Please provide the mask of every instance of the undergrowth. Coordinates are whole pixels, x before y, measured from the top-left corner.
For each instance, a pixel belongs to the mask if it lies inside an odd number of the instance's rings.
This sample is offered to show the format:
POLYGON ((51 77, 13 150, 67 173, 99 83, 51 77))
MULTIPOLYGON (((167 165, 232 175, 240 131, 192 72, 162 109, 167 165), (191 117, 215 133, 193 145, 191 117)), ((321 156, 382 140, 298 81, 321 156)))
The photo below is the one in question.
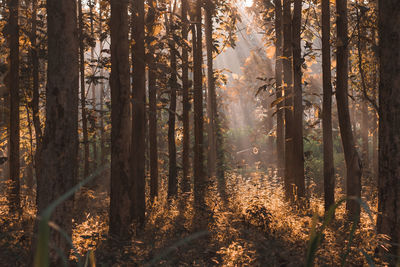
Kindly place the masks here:
MULTIPOLYGON (((82 259, 88 255, 95 259, 98 266, 110 266, 117 263, 123 266, 145 265, 184 266, 300 266, 306 264, 307 250, 312 232, 319 231, 324 223, 323 199, 310 192, 310 204, 307 209, 299 210, 292 207, 283 199, 284 193, 281 179, 276 176, 274 170, 270 169, 266 172, 254 171, 250 172, 234 171, 226 173, 227 199, 222 199, 218 194, 217 184, 210 183, 207 199, 209 216, 202 223, 194 219, 194 211, 191 204, 193 200, 192 194, 181 194, 175 199, 167 199, 166 192, 167 182, 165 178, 161 181, 160 194, 153 203, 149 202, 146 226, 129 244, 122 247, 111 246, 107 241, 108 221, 108 194, 103 191, 80 190, 75 197, 85 201, 76 201, 77 205, 73 227, 73 244, 82 259), (204 231, 195 231, 197 224, 209 225, 204 231)), ((346 253, 345 265, 352 266, 371 265, 371 261, 380 266, 382 262, 375 258, 373 253, 376 247, 382 242, 375 230, 377 200, 369 195, 361 200, 370 207, 371 211, 362 211, 359 226, 355 228, 354 235, 349 246, 351 224, 345 220, 345 204, 337 207, 335 220, 323 228, 318 248, 312 261, 316 266, 340 266, 346 253)), ((0 260, 4 266, 24 266, 28 261, 31 245, 35 208, 31 190, 24 190, 24 215, 20 218, 8 216, 5 196, 0 198, 0 221, 0 260)), ((336 189, 336 199, 344 198, 341 188, 336 189)), ((77 260, 77 256, 71 256, 71 260, 77 260)))

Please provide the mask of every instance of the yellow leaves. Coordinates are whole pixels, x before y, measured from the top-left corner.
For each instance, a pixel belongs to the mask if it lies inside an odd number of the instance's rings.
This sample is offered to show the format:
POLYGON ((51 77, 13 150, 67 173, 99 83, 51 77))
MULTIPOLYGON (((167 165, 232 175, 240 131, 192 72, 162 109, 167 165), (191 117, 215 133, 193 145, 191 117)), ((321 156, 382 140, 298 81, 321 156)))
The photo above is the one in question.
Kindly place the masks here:
POLYGON ((158 24, 154 26, 153 29, 152 35, 154 36, 158 35, 161 31, 162 29, 162 25, 160 24, 158 24))
POLYGON ((276 47, 274 46, 269 46, 266 50, 266 54, 269 59, 273 59, 275 55, 276 49, 276 47))

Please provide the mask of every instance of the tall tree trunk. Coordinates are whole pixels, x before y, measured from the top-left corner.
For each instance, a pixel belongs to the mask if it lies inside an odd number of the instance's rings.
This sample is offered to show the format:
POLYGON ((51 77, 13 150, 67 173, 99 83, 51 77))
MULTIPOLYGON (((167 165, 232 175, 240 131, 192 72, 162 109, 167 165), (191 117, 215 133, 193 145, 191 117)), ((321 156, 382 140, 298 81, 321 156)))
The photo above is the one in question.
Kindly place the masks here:
MULTIPOLYGON (((282 4, 281 0, 274 0, 275 8, 275 33, 276 37, 275 42, 276 51, 275 66, 276 93, 276 100, 280 99, 283 95, 282 84, 282 4)), ((276 132, 277 136, 276 142, 277 148, 277 160, 278 176, 282 178, 284 174, 285 150, 284 123, 284 115, 283 102, 281 101, 277 106, 276 120, 277 120, 276 132)))
POLYGON ((197 0, 195 10, 196 8, 194 20, 196 24, 195 25, 195 34, 193 34, 194 45, 193 49, 194 67, 194 130, 195 134, 194 155, 194 195, 195 207, 197 210, 205 208, 205 194, 206 184, 204 171, 203 138, 203 125, 204 121, 203 116, 203 99, 202 76, 202 64, 203 60, 202 55, 202 0, 197 0))
MULTIPOLYGON (((105 83, 103 78, 100 87, 100 105, 99 109, 100 113, 100 163, 101 165, 105 164, 106 151, 105 150, 105 140, 104 119, 104 99, 105 95, 104 93, 105 87, 105 83)), ((101 61, 103 59, 102 55, 104 47, 102 38, 103 34, 103 9, 101 3, 99 3, 99 25, 100 47, 100 57, 101 61)), ((102 67, 101 66, 100 75, 102 77, 105 75, 102 67)))
POLYGON ((10 94, 10 126, 9 137, 10 143, 9 158, 10 178, 11 178, 9 190, 9 206, 10 212, 20 211, 20 161, 19 157, 20 153, 20 123, 19 104, 20 100, 19 87, 19 36, 18 13, 19 4, 18 0, 9 0, 8 4, 9 10, 9 18, 8 22, 9 36, 9 46, 10 52, 9 61, 10 65, 8 82, 10 94))
POLYGON ((215 119, 216 115, 216 96, 214 76, 213 63, 213 36, 212 38, 213 30, 212 19, 214 12, 214 4, 212 0, 207 0, 205 7, 205 35, 206 39, 207 59, 207 82, 208 92, 207 97, 208 135, 208 156, 207 160, 208 166, 208 173, 209 177, 216 177, 217 152, 216 131, 215 119))
POLYGON ((361 104, 361 108, 360 113, 361 113, 360 128, 362 159, 363 168, 364 174, 369 168, 369 149, 368 140, 369 132, 368 121, 369 119, 367 97, 367 86, 365 78, 364 69, 362 65, 363 63, 363 59, 362 55, 365 50, 365 43, 361 40, 365 34, 365 30, 361 29, 363 21, 362 15, 359 15, 357 9, 357 29, 358 37, 357 41, 358 59, 358 67, 361 78, 361 82, 362 88, 364 94, 364 98, 361 104))
POLYGON ((91 120, 93 136, 92 144, 93 156, 91 169, 93 171, 97 169, 98 152, 97 151, 97 129, 96 125, 97 119, 97 108, 96 110, 97 103, 96 98, 97 100, 96 93, 96 83, 94 83, 94 78, 96 69, 94 65, 94 51, 96 46, 94 30, 94 16, 93 9, 95 4, 93 0, 89 0, 88 3, 89 7, 90 29, 90 36, 92 40, 91 46, 90 51, 91 56, 90 57, 91 73, 92 77, 90 85, 92 90, 92 107, 93 111, 91 116, 91 120), (94 47, 92 46, 94 43, 94 47))
POLYGON ((84 45, 84 26, 83 17, 82 0, 78 0, 78 9, 79 31, 79 51, 80 73, 80 99, 81 105, 82 127, 83 140, 84 152, 84 165, 83 176, 84 178, 88 177, 89 173, 89 148, 88 133, 87 118, 86 101, 85 78, 85 61, 84 52, 85 54, 84 45))
POLYGON ((133 218, 132 213, 134 198, 132 193, 133 183, 130 176, 130 145, 131 141, 130 92, 130 80, 129 49, 128 34, 129 30, 128 23, 128 6, 126 1, 115 0, 111 0, 111 74, 110 78, 111 94, 111 122, 112 126, 111 133, 111 176, 110 209, 110 218, 109 233, 112 238, 116 238, 122 240, 129 240, 130 234, 130 227, 133 218))
POLYGON ((132 30, 131 35, 134 41, 134 45, 132 47, 132 61, 133 75, 132 92, 133 96, 132 113, 132 142, 131 165, 131 178, 134 184, 134 191, 132 193, 135 199, 134 210, 134 218, 139 227, 144 226, 145 214, 145 124, 145 113, 146 109, 145 98, 145 58, 144 35, 144 1, 140 0, 133 0, 132 25, 132 30))
POLYGON ((400 173, 399 165, 400 159, 400 98, 398 97, 400 93, 400 49, 400 28, 393 25, 400 25, 400 12, 398 0, 379 0, 379 32, 380 40, 379 44, 380 68, 379 105, 379 193, 378 209, 379 213, 377 223, 378 233, 389 235, 392 246, 389 248, 387 260, 391 266, 398 266, 400 263, 400 173))
POLYGON ((177 66, 176 51, 174 37, 175 33, 174 18, 173 14, 175 10, 174 6, 171 10, 171 15, 168 23, 169 25, 169 37, 170 59, 170 72, 171 72, 169 81, 170 89, 170 104, 169 108, 168 131, 168 146, 169 164, 168 187, 168 197, 176 196, 177 192, 177 177, 176 154, 175 129, 176 113, 176 96, 178 83, 177 82, 177 66))
POLYGON ((293 166, 293 98, 292 63, 292 29, 291 10, 290 1, 283 1, 283 37, 284 35, 283 52, 284 91, 285 99, 285 166, 284 175, 285 195, 287 199, 293 199, 293 192, 294 179, 293 166))
POLYGON ((329 208, 335 203, 334 189, 335 189, 334 165, 333 152, 332 120, 332 95, 331 72, 331 58, 330 35, 330 0, 322 0, 322 59, 323 81, 323 110, 322 115, 323 135, 323 139, 324 183, 324 200, 325 212, 328 212, 329 208))
MULTIPOLYGON (((48 66, 47 71, 46 104, 46 120, 41 153, 41 176, 38 182, 38 204, 38 216, 42 213, 47 206, 66 192, 76 184, 77 171, 78 139, 78 100, 79 84, 78 39, 76 13, 76 0, 64 0, 62 1, 47 1, 48 66)), ((72 231, 73 196, 58 205, 53 213, 51 220, 71 238, 72 231)), ((51 230, 50 242, 58 248, 68 257, 71 247, 67 240, 59 231, 51 230)), ((61 263, 58 253, 53 250, 51 254, 51 261, 61 263)))
POLYGON ((36 180, 40 180, 40 158, 41 158, 40 154, 42 138, 42 131, 39 113, 40 92, 39 91, 39 61, 37 39, 37 0, 32 0, 32 19, 31 38, 32 50, 31 48, 32 66, 32 79, 33 83, 32 102, 32 116, 35 133, 36 141, 36 149, 34 157, 34 166, 35 170, 36 180))
POLYGON ((367 100, 364 99, 361 104, 361 114, 360 131, 362 143, 361 145, 362 149, 361 148, 362 154, 362 161, 363 171, 365 175, 369 176, 369 116, 368 105, 367 100))
POLYGON ((150 155, 150 199, 153 200, 158 194, 158 160, 157 137, 157 86, 156 88, 157 71, 155 65, 155 47, 151 43, 154 37, 153 34, 156 18, 156 2, 153 0, 149 0, 148 3, 149 6, 147 18, 147 31, 149 35, 147 39, 147 45, 149 50, 149 54, 147 56, 148 64, 147 62, 148 67, 149 105, 149 143, 150 147, 149 151, 150 155))
POLYGON ((346 206, 350 220, 359 220, 360 206, 358 201, 350 198, 361 198, 361 163, 356 149, 351 125, 348 101, 348 50, 349 40, 348 35, 347 4, 347 0, 336 0, 337 18, 337 77, 336 96, 340 129, 342 142, 346 164, 346 191, 348 199, 346 206))
MULTIPOLYGON (((190 192, 189 167, 189 154, 190 144, 189 113, 191 108, 191 104, 189 102, 189 91, 190 87, 189 82, 189 58, 188 53, 189 55, 188 47, 184 41, 182 48, 182 101, 183 111, 182 115, 183 125, 183 140, 182 163, 183 172, 182 179, 182 192, 190 192)), ((188 8, 188 4, 187 0, 182 0, 181 17, 182 15, 182 39, 187 41, 188 37, 188 21, 187 16, 188 8)))
POLYGON ((295 130, 293 132, 293 161, 294 165, 293 167, 294 179, 296 188, 295 192, 297 200, 301 200, 305 198, 305 179, 304 175, 303 130, 303 114, 302 91, 302 68, 301 45, 301 22, 302 0, 294 0, 293 21, 293 60, 294 85, 293 89, 294 95, 294 103, 293 126, 295 130))

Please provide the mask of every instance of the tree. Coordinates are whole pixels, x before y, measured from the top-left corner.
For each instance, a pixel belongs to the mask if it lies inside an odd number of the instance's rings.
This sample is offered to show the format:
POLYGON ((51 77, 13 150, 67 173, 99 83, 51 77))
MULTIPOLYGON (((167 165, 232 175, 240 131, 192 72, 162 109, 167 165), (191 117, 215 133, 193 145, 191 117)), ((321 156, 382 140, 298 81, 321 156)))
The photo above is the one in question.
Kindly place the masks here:
POLYGON ((150 199, 153 200, 158 194, 158 166, 157 133, 157 89, 156 87, 157 71, 155 64, 155 47, 151 44, 155 39, 154 34, 155 24, 157 16, 156 11, 156 1, 152 0, 149 0, 148 3, 149 6, 146 23, 148 36, 147 37, 147 46, 149 51, 147 56, 148 74, 149 108, 148 116, 149 120, 149 132, 150 174, 150 199))
MULTIPOLYGON (((47 1, 46 7, 47 11, 48 58, 46 97, 46 122, 42 145, 41 158, 40 162, 41 176, 37 184, 38 201, 37 205, 39 217, 49 204, 58 198, 76 184, 77 168, 78 136, 78 99, 79 77, 77 17, 76 0, 64 0, 62 1, 47 1)), ((72 234, 72 222, 73 196, 57 206, 52 216, 51 220, 63 230, 70 239, 72 234)), ((52 230, 50 236, 52 246, 60 249, 68 257, 71 248, 66 238, 58 231, 52 230)), ((53 250, 51 254, 51 260, 54 265, 57 260, 59 266, 61 262, 57 252, 53 250)))
POLYGON ((214 76, 213 63, 213 29, 212 20, 214 13, 215 5, 212 0, 207 0, 205 3, 205 35, 206 39, 207 59, 207 85, 208 89, 207 98, 207 107, 208 125, 208 156, 207 160, 208 166, 208 173, 209 177, 216 177, 217 157, 216 122, 216 96, 214 76))
POLYGON ((131 35, 133 40, 132 53, 132 66, 133 70, 132 85, 132 141, 131 164, 131 178, 134 184, 134 189, 131 193, 134 198, 134 219, 139 226, 143 226, 145 217, 145 131, 146 126, 145 119, 146 115, 145 78, 145 57, 144 34, 144 1, 140 0, 134 0, 132 4, 132 15, 131 35))
POLYGON ((33 121, 36 139, 36 149, 34 159, 34 163, 36 178, 37 180, 41 179, 40 176, 41 169, 40 168, 40 162, 41 156, 40 156, 42 137, 42 131, 39 113, 39 103, 40 99, 39 84, 39 57, 38 53, 39 47, 37 44, 37 0, 32 0, 32 19, 31 38, 30 38, 32 46, 31 50, 32 66, 32 82, 33 80, 32 89, 32 100, 31 105, 33 121))
POLYGON ((182 104, 183 108, 182 112, 183 128, 183 140, 182 163, 182 192, 190 192, 189 169, 189 158, 190 140, 189 117, 189 113, 191 108, 191 104, 189 102, 189 87, 190 89, 189 80, 189 49, 187 44, 188 34, 188 21, 187 17, 188 9, 188 4, 187 0, 182 0, 181 14, 182 20, 182 38, 184 41, 182 47, 182 104))
POLYGON ((303 108, 302 85, 302 67, 301 44, 301 22, 302 0, 294 0, 293 19, 292 18, 293 53, 293 93, 294 97, 293 110, 293 162, 293 171, 295 187, 296 200, 301 201, 305 196, 304 160, 303 145, 303 108))
POLYGON ((285 167, 284 174, 285 194, 287 199, 293 199, 293 187, 294 183, 293 168, 293 91, 292 49, 292 29, 291 10, 290 1, 283 1, 283 35, 284 39, 283 44, 283 72, 285 103, 285 167))
POLYGON ((336 95, 339 123, 342 142, 345 157, 346 167, 346 187, 348 199, 346 203, 346 207, 350 219, 355 220, 359 220, 360 208, 359 202, 353 198, 361 198, 361 165, 358 153, 356 149, 353 135, 348 104, 348 66, 349 62, 348 57, 348 48, 349 44, 347 10, 347 0, 336 0, 337 20, 337 70, 336 95))
POLYGON ((128 18, 127 1, 111 0, 111 74, 110 78, 111 94, 111 121, 112 125, 111 134, 111 180, 110 203, 110 218, 109 233, 112 238, 121 239, 129 239, 130 235, 129 227, 132 222, 133 198, 132 192, 133 184, 130 175, 130 154, 131 132, 130 126, 131 122, 130 118, 130 68, 129 63, 128 18))
POLYGON ((194 150, 194 197, 195 207, 197 210, 205 208, 205 194, 206 184, 204 172, 203 135, 203 125, 204 121, 203 116, 203 102, 202 71, 202 61, 203 63, 202 54, 202 10, 203 0, 197 0, 196 2, 194 18, 191 20, 195 22, 195 25, 193 35, 193 45, 194 83, 194 133, 195 137, 194 150))
POLYGON ((379 211, 377 224, 378 232, 389 236, 391 245, 387 259, 392 267, 400 263, 399 257, 400 253, 400 180, 399 166, 400 156, 400 119, 399 115, 400 109, 400 101, 399 97, 400 91, 400 53, 398 48, 400 47, 400 29, 393 25, 399 25, 400 21, 400 12, 398 1, 392 0, 379 0, 379 54, 380 72, 379 95, 379 192, 378 212, 379 211))
POLYGON ((277 134, 277 141, 276 139, 277 147, 278 175, 282 177, 284 173, 285 159, 285 148, 284 125, 284 115, 283 102, 281 99, 283 95, 282 86, 282 22, 282 0, 274 0, 275 8, 275 45, 276 49, 275 66, 276 95, 277 101, 281 101, 277 105, 277 111, 276 116, 277 124, 276 128, 277 134))
POLYGON ((334 193, 335 186, 334 173, 333 148, 332 125, 332 95, 331 72, 331 58, 330 35, 330 0, 322 0, 322 60, 323 82, 323 109, 322 116, 323 138, 323 151, 324 173, 324 197, 325 211, 326 213, 335 202, 334 193))
POLYGON ((85 58, 84 53, 85 55, 84 40, 84 28, 83 13, 82 0, 78 0, 78 6, 79 40, 79 52, 80 74, 80 97, 81 107, 82 125, 82 129, 84 152, 84 162, 83 177, 86 178, 89 174, 89 143, 88 136, 87 115, 86 102, 85 69, 85 58))
POLYGON ((9 61, 9 70, 10 74, 8 80, 10 95, 10 120, 9 141, 10 139, 9 156, 10 159, 9 163, 11 183, 9 190, 9 208, 11 212, 20 211, 20 163, 19 165, 20 157, 20 124, 19 105, 20 101, 19 86, 19 36, 18 13, 19 4, 18 0, 8 0, 9 14, 8 29, 9 33, 8 38, 10 52, 9 61))
POLYGON ((169 33, 168 32, 169 37, 168 40, 170 51, 170 76, 169 80, 170 94, 170 100, 168 126, 168 146, 169 164, 168 187, 168 197, 176 196, 177 192, 177 177, 176 154, 175 131, 176 105, 176 97, 178 84, 177 81, 177 60, 175 42, 175 29, 174 16, 176 5, 176 1, 174 6, 170 8, 171 13, 169 21, 170 22, 166 21, 167 26, 169 33))

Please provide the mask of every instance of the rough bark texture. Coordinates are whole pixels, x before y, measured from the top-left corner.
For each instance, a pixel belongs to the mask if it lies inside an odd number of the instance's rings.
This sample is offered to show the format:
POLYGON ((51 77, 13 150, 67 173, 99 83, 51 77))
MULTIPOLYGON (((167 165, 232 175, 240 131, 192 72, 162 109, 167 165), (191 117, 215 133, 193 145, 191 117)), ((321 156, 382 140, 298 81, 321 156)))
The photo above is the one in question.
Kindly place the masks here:
POLYGON ((195 137, 194 152, 194 195, 195 207, 198 209, 203 209, 205 204, 204 196, 205 194, 205 183, 203 146, 203 125, 204 121, 203 116, 203 99, 202 76, 202 32, 201 28, 202 24, 201 22, 202 14, 202 0, 197 0, 196 5, 195 28, 193 53, 194 59, 194 133, 195 137))
MULTIPOLYGON (((78 136, 78 102, 79 74, 78 51, 78 38, 76 14, 76 0, 64 0, 62 1, 47 1, 48 63, 46 97, 46 120, 41 153, 41 176, 38 182, 38 204, 38 216, 51 203, 62 195, 76 184, 77 168, 78 136)), ((52 215, 51 221, 58 225, 71 239, 72 227, 73 196, 56 207, 52 215)), ((63 235, 57 231, 53 230, 50 239, 51 247, 59 248, 65 255, 69 255, 71 247, 63 235)), ((50 257, 52 262, 60 261, 58 254, 53 250, 50 257)))
POLYGON ((129 239, 130 235, 129 227, 132 221, 133 197, 132 192, 133 184, 129 174, 130 166, 130 152, 131 132, 129 127, 131 123, 130 116, 130 74, 129 57, 128 28, 128 19, 127 2, 118 0, 111 0, 111 75, 110 79, 111 93, 111 121, 112 125, 111 134, 111 181, 110 204, 110 220, 109 233, 111 237, 120 240, 129 239))
POLYGON ((300 201, 305 198, 305 183, 304 170, 303 125, 302 81, 302 68, 301 45, 301 22, 302 0, 295 0, 294 3, 292 32, 293 36, 293 75, 294 79, 293 90, 294 94, 293 117, 294 118, 293 125, 293 162, 294 164, 293 169, 296 199, 300 201))
MULTIPOLYGON (((183 111, 182 115, 183 125, 183 140, 182 163, 183 172, 182 177, 182 192, 190 192, 189 167, 189 155, 190 143, 189 114, 191 107, 189 100, 189 91, 190 87, 189 82, 189 66, 188 61, 189 47, 184 43, 182 47, 182 101, 183 111)), ((182 38, 187 41, 188 37, 188 21, 187 16, 188 8, 188 4, 187 0, 182 0, 182 15, 182 38)))
POLYGON ((293 198, 293 187, 294 183, 293 168, 293 99, 292 64, 292 29, 291 10, 290 1, 283 1, 283 34, 284 38, 283 49, 283 57, 284 87, 285 102, 284 100, 285 106, 285 165, 284 176, 285 194, 286 198, 291 199, 293 198))
POLYGON ((379 213, 377 225, 378 227, 378 232, 389 236, 392 245, 389 249, 390 256, 388 258, 391 266, 397 266, 400 262, 400 171, 400 119, 399 115, 400 109, 400 49, 400 28, 395 26, 400 24, 400 7, 398 1, 394 0, 379 0, 379 7, 380 65, 379 104, 380 113, 379 120, 379 202, 378 207, 379 213))
MULTIPOLYGON (((347 4, 347 0, 336 0, 337 18, 337 71, 336 94, 336 98, 337 102, 339 123, 346 164, 346 192, 348 198, 360 198, 361 194, 361 163, 355 145, 350 117, 348 102, 348 46, 349 42, 348 33, 347 4)), ((359 220, 360 208, 359 202, 353 199, 348 199, 346 206, 350 220, 359 220)))
POLYGON ((216 96, 214 76, 213 63, 213 37, 212 39, 213 31, 212 19, 214 12, 214 4, 212 0, 207 0, 205 7, 205 35, 206 39, 207 61, 207 87, 208 91, 207 96, 207 113, 208 121, 207 119, 208 133, 208 156, 207 160, 208 166, 208 177, 216 177, 217 155, 216 128, 215 122, 216 112, 216 96))
MULTIPOLYGON (((282 86, 282 31, 282 4, 281 0, 274 0, 275 8, 275 33, 276 37, 275 41, 276 51, 275 75, 276 85, 276 100, 280 99, 283 95, 282 86)), ((281 101, 277 106, 276 120, 277 120, 276 132, 277 136, 276 140, 278 176, 283 177, 284 173, 285 149, 284 124, 284 115, 283 102, 281 101)))
POLYGON ((134 0, 132 4, 133 5, 132 20, 132 30, 131 35, 134 42, 132 49, 132 66, 133 70, 132 89, 132 101, 132 142, 131 165, 131 178, 134 184, 134 190, 130 193, 134 195, 135 200, 133 213, 134 215, 134 219, 139 227, 143 226, 145 217, 145 133, 146 124, 145 115, 146 108, 145 89, 145 58, 144 35, 144 1, 140 0, 134 0))
POLYGON ((333 147, 332 124, 332 95, 331 72, 331 58, 330 35, 330 0, 322 0, 322 60, 323 82, 323 111, 322 116, 323 138, 324 185, 324 203, 326 212, 329 210, 330 206, 334 204, 335 200, 334 193, 335 183, 334 170, 333 147))
POLYGON ((84 52, 85 54, 84 45, 84 34, 83 32, 84 28, 83 15, 82 4, 82 0, 78 0, 78 9, 79 31, 79 52, 80 74, 80 99, 81 107, 82 125, 82 129, 84 152, 84 162, 83 177, 86 178, 89 174, 89 148, 88 133, 87 118, 86 101, 85 78, 85 63, 84 52))
POLYGON ((168 146, 169 164, 168 187, 168 197, 176 196, 177 192, 177 174, 176 153, 175 132, 176 110, 176 97, 178 84, 177 81, 177 64, 175 43, 173 37, 175 33, 175 28, 173 20, 173 16, 171 14, 169 24, 170 35, 169 39, 170 55, 170 78, 169 82, 170 88, 170 104, 169 108, 168 131, 168 146))
POLYGON ((32 100, 31 104, 34 129, 35 130, 36 144, 36 149, 34 157, 34 164, 36 179, 40 179, 40 154, 42 138, 42 131, 39 113, 39 99, 40 94, 39 89, 39 61, 37 39, 37 0, 32 0, 32 19, 31 38, 32 50, 31 48, 32 66, 32 77, 33 85, 32 100))
POLYGON ((157 72, 155 65, 155 56, 154 58, 155 50, 154 46, 151 43, 154 36, 152 36, 154 28, 154 24, 156 19, 156 2, 152 0, 148 0, 149 8, 147 18, 147 23, 146 23, 148 32, 147 45, 149 50, 149 54, 147 56, 148 73, 149 99, 149 139, 150 167, 150 199, 153 200, 158 194, 158 161, 157 138, 157 90, 156 86, 157 72))
POLYGON ((10 143, 9 158, 10 179, 9 192, 9 208, 11 212, 20 211, 20 166, 19 162, 20 130, 20 125, 19 104, 20 100, 19 87, 19 40, 18 11, 18 7, 19 5, 18 0, 9 0, 8 4, 9 10, 9 17, 8 24, 9 34, 8 39, 10 52, 9 61, 10 65, 9 72, 9 78, 8 82, 10 94, 10 124, 9 139, 10 143))

